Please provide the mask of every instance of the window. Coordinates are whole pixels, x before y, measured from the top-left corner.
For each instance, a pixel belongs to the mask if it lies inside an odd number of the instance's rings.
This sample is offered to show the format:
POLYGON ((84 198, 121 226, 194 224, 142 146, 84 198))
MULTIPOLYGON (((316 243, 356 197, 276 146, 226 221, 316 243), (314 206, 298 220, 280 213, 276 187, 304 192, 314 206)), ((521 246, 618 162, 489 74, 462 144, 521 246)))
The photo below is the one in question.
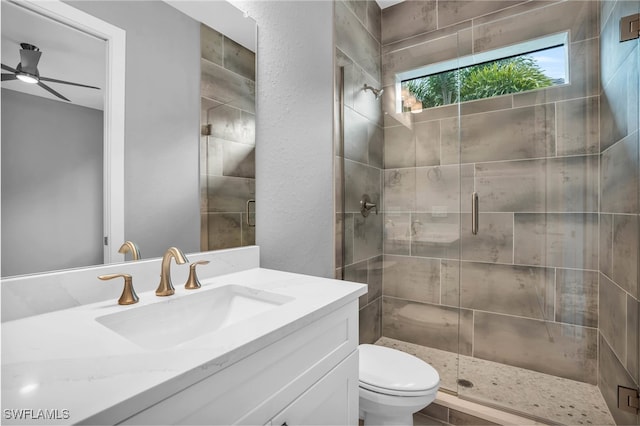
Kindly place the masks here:
POLYGON ((435 64, 397 75, 398 87, 401 94, 398 98, 397 112, 418 112, 422 109, 538 89, 568 83, 568 64, 567 32, 495 50, 435 64))

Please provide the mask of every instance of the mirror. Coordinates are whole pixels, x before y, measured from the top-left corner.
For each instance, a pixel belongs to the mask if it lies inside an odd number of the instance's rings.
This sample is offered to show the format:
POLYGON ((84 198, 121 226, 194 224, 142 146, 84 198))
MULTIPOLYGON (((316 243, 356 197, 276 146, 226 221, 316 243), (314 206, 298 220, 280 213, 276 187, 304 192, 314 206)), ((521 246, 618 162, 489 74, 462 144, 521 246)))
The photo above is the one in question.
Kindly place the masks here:
MULTIPOLYGON (((123 188, 119 196, 123 201, 122 216, 123 238, 116 242, 111 241, 111 262, 125 260, 116 251, 124 240, 134 241, 140 247, 143 258, 159 257, 171 245, 188 252, 252 244, 252 229, 243 226, 247 221, 246 201, 251 198, 255 187, 255 175, 248 171, 253 162, 255 109, 255 78, 241 74, 237 68, 250 62, 255 71, 255 55, 246 53, 255 50, 256 23, 227 2, 191 1, 165 2, 157 1, 69 1, 64 3, 126 31, 126 93, 124 97, 124 110, 123 188), (218 31, 222 49, 234 53, 220 64, 201 59, 201 23, 218 31), (201 68, 208 73, 202 77, 202 88, 224 95, 221 99, 207 95, 201 105, 201 68)), ((5 199, 5 184, 13 180, 5 175, 5 132, 10 124, 6 119, 5 109, 10 99, 3 81, 2 98, 3 115, 2 138, 2 277, 103 263, 95 254, 93 260, 63 266, 47 265, 35 269, 5 272, 5 265, 14 263, 17 257, 29 263, 36 259, 49 259, 56 250, 66 259, 76 262, 83 249, 65 244, 75 229, 64 228, 59 221, 28 237, 21 233, 10 241, 5 233, 12 225, 5 215, 5 206, 12 205, 14 200, 5 199), (46 252, 37 252, 47 237, 52 242, 46 252), (5 253, 15 253, 14 260, 6 261, 5 253)), ((77 198, 86 199, 98 190, 79 190, 78 179, 72 179, 62 186, 65 192, 75 192, 77 198)), ((37 199, 29 203, 33 209, 49 212, 60 199, 50 187, 52 198, 47 202, 37 199)), ((42 144, 52 140, 53 123, 40 138, 42 144)), ((55 180, 41 176, 35 180, 35 185, 55 180)), ((94 211, 101 212, 100 195, 93 205, 94 211)), ((46 51, 39 66, 42 75, 46 76, 44 61, 46 51)), ((3 24, 3 64, 5 64, 5 28, 3 24)), ((101 249, 104 232, 99 228, 98 236, 101 249)), ((74 209, 69 205, 59 207, 64 212, 74 209)), ((14 57, 7 66, 15 67, 17 63, 14 57)), ((67 81, 66 74, 52 77, 67 81)), ((8 3, 2 0, 3 17, 8 3)), ((42 168, 31 168, 33 177, 42 168)), ((32 157, 38 151, 30 148, 32 157)), ((62 101, 48 100, 61 105, 62 101)))

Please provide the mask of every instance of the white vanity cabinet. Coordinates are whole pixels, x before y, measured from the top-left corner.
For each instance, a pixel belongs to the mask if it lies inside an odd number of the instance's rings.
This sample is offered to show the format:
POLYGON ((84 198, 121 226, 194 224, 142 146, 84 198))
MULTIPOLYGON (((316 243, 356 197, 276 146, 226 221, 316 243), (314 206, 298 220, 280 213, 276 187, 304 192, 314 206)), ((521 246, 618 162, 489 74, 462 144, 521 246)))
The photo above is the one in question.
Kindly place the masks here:
MULTIPOLYGON (((229 425, 234 424, 288 426, 307 424, 340 425, 356 425, 358 421, 358 303, 357 299, 286 335, 287 336, 265 347, 175 394, 125 420, 120 424, 154 424, 229 425)), ((171 362, 181 362, 176 358, 171 362)))

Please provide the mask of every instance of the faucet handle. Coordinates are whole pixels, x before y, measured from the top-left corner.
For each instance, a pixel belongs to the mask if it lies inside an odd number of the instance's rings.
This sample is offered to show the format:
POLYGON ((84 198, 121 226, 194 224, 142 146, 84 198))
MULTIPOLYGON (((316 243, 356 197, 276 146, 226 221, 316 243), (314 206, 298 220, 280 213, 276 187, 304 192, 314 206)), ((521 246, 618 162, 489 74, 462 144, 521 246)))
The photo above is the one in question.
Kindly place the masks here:
POLYGON ((123 291, 118 301, 118 304, 123 305, 136 304, 139 300, 139 299, 133 287, 132 280, 132 276, 129 274, 108 274, 97 276, 101 280, 109 280, 120 277, 124 278, 124 286, 123 291))
POLYGON ((201 285, 198 279, 196 272, 196 265, 205 265, 211 263, 208 261, 198 261, 190 264, 190 271, 188 279, 184 287, 189 290, 193 289, 197 289, 201 287, 201 285))

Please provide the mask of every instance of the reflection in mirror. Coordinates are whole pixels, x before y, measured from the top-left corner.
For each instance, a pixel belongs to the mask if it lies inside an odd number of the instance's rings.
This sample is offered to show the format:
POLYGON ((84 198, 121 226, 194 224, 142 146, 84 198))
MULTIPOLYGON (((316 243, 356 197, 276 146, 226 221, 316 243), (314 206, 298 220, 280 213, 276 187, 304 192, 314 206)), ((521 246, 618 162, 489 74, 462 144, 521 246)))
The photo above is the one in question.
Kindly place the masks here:
MULTIPOLYGON (((246 225, 246 202, 253 197, 255 182, 253 167, 255 104, 255 56, 245 39, 255 42, 256 23, 226 1, 99 1, 65 1, 70 6, 126 31, 126 80, 124 168, 124 238, 113 242, 114 253, 125 240, 134 241, 147 258, 160 257, 167 247, 176 246, 187 252, 253 244, 253 229, 246 225), (202 58, 200 44, 201 22, 218 32, 223 63, 202 58), (211 135, 200 136, 202 125, 211 124, 211 135), (228 33, 241 27, 249 36, 228 33), (205 119, 200 123, 201 99, 205 119), (201 84, 201 66, 207 75, 201 84), (238 25, 242 20, 249 25, 238 25), (216 127, 223 122, 224 129, 216 127)), ((19 257, 24 259, 47 258, 53 249, 65 259, 75 259, 83 250, 61 247, 70 234, 57 221, 29 235, 21 234, 25 249, 19 257), (49 253, 36 254, 35 248, 45 246, 44 239, 50 239, 49 253)), ((3 81, 2 194, 2 276, 39 272, 103 263, 100 258, 78 261, 72 265, 52 264, 36 269, 5 272, 5 254, 13 250, 5 243, 6 206, 14 203, 5 201, 5 164, 5 127, 8 121, 4 113, 6 101, 3 81)), ((51 201, 31 197, 29 209, 51 212, 55 206, 67 215, 75 208, 60 202, 66 194, 85 200, 92 191, 80 191, 78 178, 63 185, 48 186, 51 201)), ((37 138, 45 142, 50 141, 53 124, 49 123, 37 138)), ((102 224, 101 206, 97 203, 92 206, 98 214, 91 219, 102 224)), ((54 180, 47 177, 35 180, 34 186, 44 186, 54 180)), ((28 174, 42 167, 29 158, 28 174)), ((59 77, 45 70, 43 56, 40 71, 43 76, 59 77)), ((90 238, 102 244, 104 235, 101 231, 90 238)), ((81 169, 87 167, 87 160, 68 167, 81 169)), ((48 168, 57 164, 56 157, 49 156, 48 168)), ((37 229, 37 223, 30 219, 30 229, 37 229)), ((8 65, 15 67, 18 62, 13 58, 8 65)), ((6 0, 2 0, 3 21, 6 0)), ((19 195, 26 199, 31 191, 19 195)), ((27 216, 26 206, 20 214, 27 216)), ((49 144, 46 148, 56 150, 49 144)))

